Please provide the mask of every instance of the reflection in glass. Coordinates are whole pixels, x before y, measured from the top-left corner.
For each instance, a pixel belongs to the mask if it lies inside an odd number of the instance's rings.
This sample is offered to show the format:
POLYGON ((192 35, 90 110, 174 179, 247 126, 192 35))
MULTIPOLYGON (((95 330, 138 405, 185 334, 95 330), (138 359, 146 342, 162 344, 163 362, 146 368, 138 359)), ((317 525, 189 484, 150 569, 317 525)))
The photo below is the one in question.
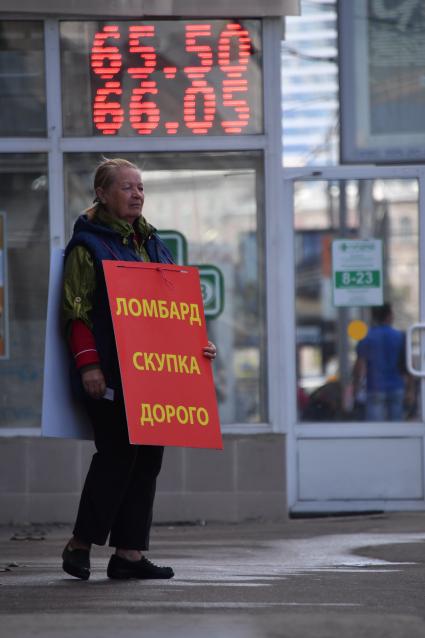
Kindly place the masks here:
POLYGON ((45 83, 44 60, 44 44, 43 23, 31 21, 6 21, 0 21, 0 136, 8 137, 13 136, 22 136, 27 137, 46 135, 45 83))
MULTIPOLYGON (((222 423, 263 422, 267 420, 265 358, 265 303, 263 255, 263 191, 262 158, 261 153, 226 153, 169 153, 148 155, 126 154, 126 158, 142 167, 146 197, 143 215, 158 229, 177 230, 187 238, 189 264, 212 264, 222 271, 225 283, 223 312, 217 319, 208 320, 208 334, 218 347, 219 355, 214 366, 217 395, 222 423)), ((75 218, 89 205, 93 196, 92 187, 93 174, 100 156, 92 154, 70 154, 65 157, 66 216, 67 232, 69 238, 75 218)))
POLYGON ((342 119, 341 151, 344 162, 381 163, 422 162, 424 157, 425 128, 423 114, 425 103, 425 89, 423 78, 425 47, 424 37, 425 15, 423 0, 372 0, 360 2, 339 2, 339 13, 341 53, 341 77, 348 80, 341 83, 342 119))
POLYGON ((338 164, 339 119, 338 112, 338 57, 337 34, 337 0, 326 0, 326 2, 313 2, 309 0, 301 0, 301 14, 297 16, 289 16, 285 18, 285 37, 282 43, 282 110, 283 132, 283 157, 285 166, 299 166, 312 165, 321 166, 338 164))
MULTIPOLYGON (((362 320, 372 336, 371 327, 377 324, 370 307, 335 307, 333 303, 331 245, 334 239, 381 239, 383 243, 383 279, 384 301, 391 304, 393 312, 393 327, 403 332, 419 318, 418 205, 418 185, 416 180, 404 179, 382 179, 376 180, 324 181, 299 181, 295 183, 295 215, 297 370, 298 413, 300 421, 354 421, 371 420, 366 413, 368 397, 371 393, 370 367, 364 370, 361 383, 353 383, 353 372, 358 352, 364 355, 364 343, 359 346, 360 337, 356 339, 349 335, 349 326, 353 320, 362 320)), ((402 420, 420 419, 419 386, 405 372, 403 351, 394 373, 403 377, 404 390, 402 420)))
POLYGON ((47 181, 47 160, 44 154, 2 154, 0 158, 0 209, 7 220, 7 241, 10 356, 5 360, 0 360, 1 389, 0 400, 0 427, 40 427, 47 291, 49 273, 49 235, 47 181))

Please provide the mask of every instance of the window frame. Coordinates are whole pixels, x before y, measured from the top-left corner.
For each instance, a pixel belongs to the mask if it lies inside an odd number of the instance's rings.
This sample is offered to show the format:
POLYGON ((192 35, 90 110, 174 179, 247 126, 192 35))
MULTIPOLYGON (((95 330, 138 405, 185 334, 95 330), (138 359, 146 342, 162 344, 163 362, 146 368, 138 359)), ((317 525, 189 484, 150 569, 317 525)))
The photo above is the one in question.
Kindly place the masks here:
MULTIPOLYGON (((268 294, 268 290, 277 290, 279 261, 279 239, 274 229, 279 227, 278 223, 283 199, 282 170, 281 77, 280 63, 282 23, 280 18, 261 18, 263 49, 262 66, 263 82, 263 111, 264 133, 256 135, 215 136, 210 138, 151 138, 143 140, 143 152, 176 151, 261 151, 263 155, 264 191, 265 252, 264 279, 266 306, 265 328, 267 332, 265 359, 267 369, 266 396, 268 421, 264 423, 235 423, 223 426, 223 433, 239 435, 281 432, 285 430, 280 408, 281 392, 286 374, 275 344, 280 340, 280 321, 276 296, 268 294)), ((50 248, 63 248, 65 244, 65 221, 63 153, 88 152, 112 153, 140 151, 140 138, 99 138, 95 137, 63 138, 62 126, 60 47, 59 22, 71 19, 67 16, 44 19, 45 77, 50 79, 45 85, 46 98, 47 137, 0 138, 2 153, 29 153, 42 152, 48 154, 49 218, 50 248)), ((40 428, 11 428, 0 428, 0 435, 40 435, 40 428)), ((7 15, 4 20, 27 20, 21 16, 7 15)), ((83 21, 89 18, 72 17, 83 21)))

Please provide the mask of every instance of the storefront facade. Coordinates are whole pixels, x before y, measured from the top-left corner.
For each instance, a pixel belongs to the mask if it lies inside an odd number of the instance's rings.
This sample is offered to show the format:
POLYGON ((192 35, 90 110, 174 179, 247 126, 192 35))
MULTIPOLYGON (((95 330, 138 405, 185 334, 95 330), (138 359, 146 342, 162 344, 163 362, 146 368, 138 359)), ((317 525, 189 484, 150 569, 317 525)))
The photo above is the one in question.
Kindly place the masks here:
POLYGON ((96 2, 75 3, 58 14, 56 3, 39 3, 37 10, 20 1, 2 6, 0 58, 2 85, 0 132, 2 294, 0 367, 2 378, 0 421, 0 450, 3 484, 0 500, 1 522, 17 521, 72 520, 87 463, 92 452, 91 443, 40 438, 46 313, 50 251, 65 246, 77 216, 92 200, 91 182, 96 163, 103 157, 126 156, 142 168, 146 193, 145 215, 157 228, 179 233, 187 249, 187 263, 213 266, 223 277, 210 294, 220 297, 219 308, 208 318, 208 329, 220 352, 215 369, 216 388, 225 443, 224 452, 168 449, 159 487, 157 511, 158 520, 279 518, 287 515, 285 468, 285 423, 281 407, 285 373, 279 354, 279 306, 272 291, 276 290, 280 247, 276 237, 283 194, 281 171, 280 54, 284 16, 298 12, 298 2, 233 3, 230 17, 221 2, 205 13, 200 3, 174 3, 171 9, 158 3, 113 3, 100 13, 96 2))

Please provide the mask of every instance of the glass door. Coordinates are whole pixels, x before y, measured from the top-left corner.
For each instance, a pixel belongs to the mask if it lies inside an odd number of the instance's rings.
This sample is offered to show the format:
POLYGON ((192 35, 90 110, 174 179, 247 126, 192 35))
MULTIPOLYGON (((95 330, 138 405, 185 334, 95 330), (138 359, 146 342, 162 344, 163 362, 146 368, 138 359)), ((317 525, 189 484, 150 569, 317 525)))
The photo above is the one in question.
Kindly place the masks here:
POLYGON ((291 379, 293 402, 287 414, 291 430, 288 437, 288 475, 290 509, 294 511, 324 511, 418 509, 424 508, 424 433, 421 376, 413 372, 421 367, 421 330, 411 330, 423 317, 421 310, 423 271, 421 260, 421 232, 423 170, 415 167, 389 168, 342 168, 334 169, 296 171, 285 180, 286 202, 291 208, 292 223, 293 297, 292 316, 284 319, 293 325, 291 379), (405 361, 409 350, 409 366, 405 361))

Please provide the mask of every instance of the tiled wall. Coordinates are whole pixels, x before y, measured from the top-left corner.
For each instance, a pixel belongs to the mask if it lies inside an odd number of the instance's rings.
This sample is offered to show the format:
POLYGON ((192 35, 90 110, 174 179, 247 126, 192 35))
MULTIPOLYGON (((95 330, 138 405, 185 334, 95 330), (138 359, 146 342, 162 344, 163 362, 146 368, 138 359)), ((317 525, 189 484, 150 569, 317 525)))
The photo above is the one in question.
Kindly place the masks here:
MULTIPOLYGON (((226 521, 233 522, 258 518, 277 520, 287 517, 285 474, 285 439, 283 435, 252 435, 248 436, 224 436, 224 451, 175 448, 166 448, 162 472, 159 478, 154 518, 157 522, 208 521, 226 521)), ((91 443, 67 440, 37 438, 15 437, 0 439, 0 523, 72 522, 75 516, 81 489, 94 447, 91 443)))

